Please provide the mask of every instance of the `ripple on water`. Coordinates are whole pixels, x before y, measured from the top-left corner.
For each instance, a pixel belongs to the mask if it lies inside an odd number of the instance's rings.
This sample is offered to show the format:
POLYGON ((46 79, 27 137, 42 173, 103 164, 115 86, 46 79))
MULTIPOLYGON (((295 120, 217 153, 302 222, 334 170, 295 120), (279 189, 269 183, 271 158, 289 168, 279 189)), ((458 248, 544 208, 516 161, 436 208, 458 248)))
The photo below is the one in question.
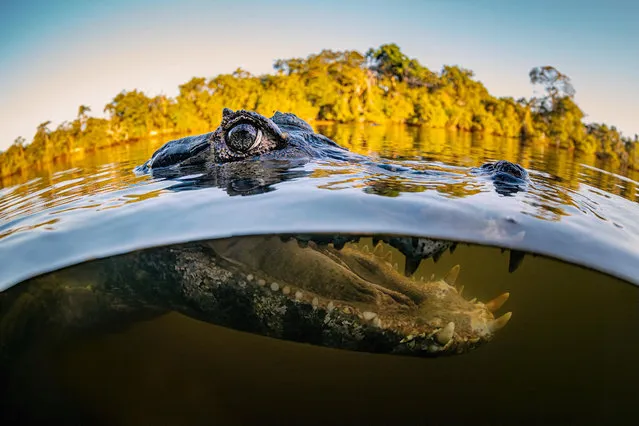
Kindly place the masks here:
POLYGON ((346 127, 339 130, 324 129, 327 135, 356 150, 376 156, 380 161, 354 165, 331 161, 291 165, 282 162, 253 164, 251 168, 207 174, 196 172, 173 178, 154 179, 133 174, 132 167, 143 162, 156 147, 142 141, 113 154, 117 159, 103 153, 74 164, 59 164, 59 169, 33 176, 0 189, 0 253, 8 266, 0 270, 0 287, 5 287, 32 275, 87 259, 154 245, 236 234, 300 231, 378 231, 428 235, 493 244, 505 244, 597 267, 634 281, 639 275, 631 264, 638 265, 639 232, 636 179, 556 156, 562 152, 495 138, 483 139, 440 132, 408 131, 401 137, 411 142, 407 149, 393 142, 393 132, 367 131, 353 138, 346 127), (507 159, 522 164, 530 171, 531 183, 527 190, 504 195, 496 192, 492 180, 470 174, 470 168, 495 159, 507 159), (518 224, 511 230, 503 219, 510 217, 518 224))

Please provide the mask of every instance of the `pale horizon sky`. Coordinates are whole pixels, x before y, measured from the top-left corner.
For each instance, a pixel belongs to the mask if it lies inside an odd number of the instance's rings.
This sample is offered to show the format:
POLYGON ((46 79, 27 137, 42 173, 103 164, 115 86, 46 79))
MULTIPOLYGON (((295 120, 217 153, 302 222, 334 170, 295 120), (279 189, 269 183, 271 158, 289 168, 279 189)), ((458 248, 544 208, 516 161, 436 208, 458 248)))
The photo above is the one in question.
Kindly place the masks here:
POLYGON ((175 97, 179 85, 195 76, 208 77, 242 68, 254 74, 270 73, 275 59, 307 56, 323 49, 364 51, 385 43, 397 43, 404 53, 437 72, 444 64, 459 65, 474 71, 477 79, 495 96, 529 97, 534 93, 527 74, 533 66, 552 65, 571 77, 576 90, 576 102, 587 115, 585 122, 604 122, 621 130, 627 137, 639 133, 639 27, 639 1, 538 0, 534 2, 495 0, 348 1, 324 0, 320 2, 286 1, 213 1, 117 0, 100 2, 23 0, 0 4, 0 150, 7 148, 18 135, 30 141, 38 124, 51 119, 53 129, 64 120, 74 120, 79 104, 90 105, 93 116, 103 116, 103 108, 119 91, 140 89, 150 96, 162 93, 175 97))

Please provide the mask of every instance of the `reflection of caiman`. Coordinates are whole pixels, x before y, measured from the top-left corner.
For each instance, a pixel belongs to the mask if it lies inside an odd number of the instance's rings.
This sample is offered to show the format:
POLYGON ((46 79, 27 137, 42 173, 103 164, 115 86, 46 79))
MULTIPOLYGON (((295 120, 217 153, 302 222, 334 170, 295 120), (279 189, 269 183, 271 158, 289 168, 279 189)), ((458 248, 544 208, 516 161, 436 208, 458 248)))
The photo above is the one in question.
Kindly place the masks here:
MULTIPOLYGON (((221 125, 213 132, 168 142, 155 152, 147 162, 135 170, 139 173, 149 173, 161 177, 176 177, 200 172, 195 183, 180 181, 173 189, 179 189, 209 185, 224 187, 231 194, 251 194, 270 190, 270 185, 282 179, 282 169, 290 169, 310 160, 331 160, 368 165, 383 168, 386 172, 411 173, 411 169, 391 164, 374 162, 369 158, 349 151, 323 135, 315 133, 310 125, 293 114, 278 112, 270 119, 251 111, 224 109, 221 125)), ((421 238, 407 238, 392 237, 383 239, 406 256, 405 275, 412 275, 423 259, 433 257, 436 261, 446 249, 454 250, 454 243, 421 238)), ((528 174, 521 166, 502 160, 494 163, 487 163, 471 171, 474 175, 487 176, 493 180, 497 192, 504 195, 511 195, 527 187, 528 174)), ((328 236, 316 242, 320 244, 333 243, 338 245, 355 240, 328 236)), ((286 178, 303 176, 305 172, 288 170, 286 178)), ((511 270, 521 261, 520 256, 511 259, 511 270)), ((306 239, 302 236, 295 236, 302 242, 306 239)))
POLYGON ((173 310, 209 322, 241 330, 283 339, 351 350, 424 356, 434 356, 466 352, 488 341, 509 321, 511 314, 507 313, 498 318, 493 315, 509 297, 508 292, 487 303, 463 299, 460 287, 455 286, 460 269, 457 265, 444 277, 423 282, 404 276, 386 261, 362 245, 347 244, 340 248, 318 245, 312 241, 304 245, 285 237, 261 237, 257 236, 199 242, 145 250, 93 262, 82 267, 87 269, 69 273, 59 272, 16 286, 0 295, 0 355, 16 357, 25 336, 33 336, 47 329, 47 333, 92 328, 105 324, 173 310))

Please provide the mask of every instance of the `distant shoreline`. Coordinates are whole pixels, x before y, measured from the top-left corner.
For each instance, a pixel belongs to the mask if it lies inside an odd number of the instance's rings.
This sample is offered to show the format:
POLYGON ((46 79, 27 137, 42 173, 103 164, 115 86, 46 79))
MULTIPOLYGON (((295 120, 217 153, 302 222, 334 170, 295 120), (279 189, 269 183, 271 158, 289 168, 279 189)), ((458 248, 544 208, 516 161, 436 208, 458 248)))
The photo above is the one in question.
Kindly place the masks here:
POLYGON ((89 117, 91 109, 84 105, 79 106, 77 116, 52 130, 48 121, 40 123, 31 142, 19 137, 0 157, 0 176, 6 177, 77 152, 87 153, 154 135, 198 134, 214 130, 221 117, 223 108, 252 110, 269 117, 276 110, 291 112, 317 125, 365 123, 401 124, 529 140, 540 140, 549 145, 606 159, 630 168, 639 169, 639 136, 623 137, 615 127, 602 124, 583 124, 585 114, 574 101, 575 91, 568 77, 552 66, 535 67, 529 73, 530 83, 543 89, 544 96, 529 99, 492 96, 480 81, 475 80, 473 72, 458 66, 444 66, 440 72, 434 72, 407 56, 394 44, 386 44, 366 52, 325 50, 307 57, 275 61, 273 74, 255 76, 241 69, 209 79, 196 77, 179 86, 179 95, 173 98, 162 95, 151 97, 137 90, 120 92, 104 108, 108 118, 89 117))

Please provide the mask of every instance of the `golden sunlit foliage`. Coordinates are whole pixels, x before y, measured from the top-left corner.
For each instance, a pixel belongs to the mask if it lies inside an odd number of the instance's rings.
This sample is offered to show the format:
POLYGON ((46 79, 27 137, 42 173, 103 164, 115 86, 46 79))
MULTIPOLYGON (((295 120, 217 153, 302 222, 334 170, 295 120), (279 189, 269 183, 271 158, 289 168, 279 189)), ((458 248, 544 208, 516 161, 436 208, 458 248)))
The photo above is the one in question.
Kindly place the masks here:
POLYGON ((109 119, 88 117, 88 106, 80 106, 75 120, 63 123, 54 130, 50 130, 48 121, 39 125, 31 143, 27 145, 24 138, 18 138, 8 150, 0 155, 0 176, 9 176, 26 168, 39 166, 56 158, 88 152, 152 135, 198 133, 211 131, 219 124, 223 108, 254 110, 269 117, 277 110, 294 113, 307 121, 398 123, 476 132, 513 138, 542 140, 558 147, 585 153, 635 168, 639 167, 639 154, 635 148, 637 141, 622 137, 616 128, 600 124, 583 125, 584 114, 573 100, 575 91, 568 77, 551 66, 536 67, 529 73, 531 83, 543 86, 546 93, 545 97, 528 99, 498 98, 491 96, 481 82, 475 80, 472 71, 455 66, 446 66, 438 73, 431 71, 416 60, 408 58, 396 44, 386 44, 362 54, 356 51, 338 52, 327 50, 309 56, 275 61, 275 74, 255 76, 241 69, 209 79, 196 77, 179 86, 179 95, 175 98, 160 95, 152 98, 137 90, 120 92, 104 109, 109 119))

